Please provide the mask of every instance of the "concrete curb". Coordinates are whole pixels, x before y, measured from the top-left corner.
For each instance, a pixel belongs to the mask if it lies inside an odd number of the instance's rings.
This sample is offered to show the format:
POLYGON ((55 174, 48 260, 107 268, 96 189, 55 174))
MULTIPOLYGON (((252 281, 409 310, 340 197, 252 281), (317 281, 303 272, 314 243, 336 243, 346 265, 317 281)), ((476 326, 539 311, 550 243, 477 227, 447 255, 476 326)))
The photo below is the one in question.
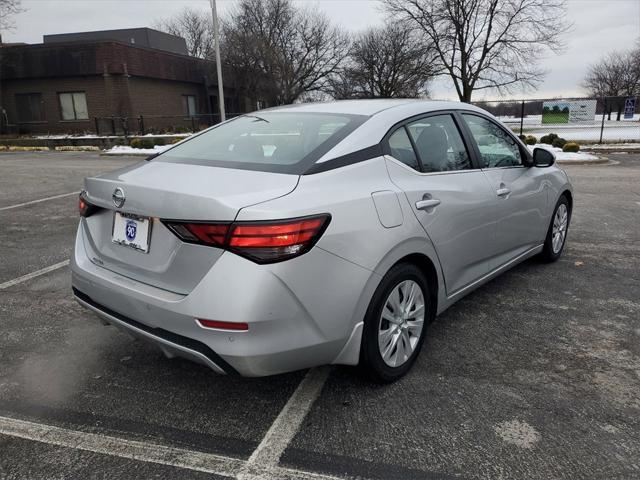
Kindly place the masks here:
POLYGON ((118 157, 122 156, 129 157, 141 157, 145 158, 150 156, 154 154, 144 153, 118 153, 100 152, 99 155, 102 156, 111 156, 118 157))
POLYGON ((600 165, 609 163, 609 158, 596 158, 598 159, 586 160, 556 160, 556 163, 562 165, 600 165))

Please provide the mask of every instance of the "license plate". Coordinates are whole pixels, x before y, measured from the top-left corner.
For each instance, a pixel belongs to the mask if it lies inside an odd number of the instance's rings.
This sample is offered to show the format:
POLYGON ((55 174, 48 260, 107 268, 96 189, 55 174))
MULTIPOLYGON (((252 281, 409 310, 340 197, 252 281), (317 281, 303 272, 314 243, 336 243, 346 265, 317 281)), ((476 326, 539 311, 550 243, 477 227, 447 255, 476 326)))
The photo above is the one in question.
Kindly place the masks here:
POLYGON ((143 217, 126 213, 114 212, 114 217, 112 233, 112 242, 132 248, 145 253, 149 252, 150 226, 150 221, 149 217, 143 217))

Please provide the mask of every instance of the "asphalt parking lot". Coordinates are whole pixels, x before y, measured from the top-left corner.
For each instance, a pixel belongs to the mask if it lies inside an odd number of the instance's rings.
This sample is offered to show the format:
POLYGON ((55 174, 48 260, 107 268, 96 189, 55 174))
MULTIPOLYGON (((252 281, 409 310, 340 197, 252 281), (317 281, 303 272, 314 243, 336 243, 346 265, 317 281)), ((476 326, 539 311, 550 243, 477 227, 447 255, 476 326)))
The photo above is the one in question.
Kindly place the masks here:
POLYGON ((165 358, 155 349, 102 324, 73 301, 68 266, 77 223, 76 195, 83 177, 138 161, 127 157, 108 158, 86 153, 0 153, 0 478, 218 478, 527 479, 631 479, 640 477, 640 154, 609 155, 612 164, 566 167, 575 187, 574 213, 564 258, 551 266, 529 260, 471 294, 438 318, 429 328, 425 347, 409 376, 391 386, 372 385, 354 374, 353 368, 328 367, 258 380, 218 376, 198 364, 165 358))

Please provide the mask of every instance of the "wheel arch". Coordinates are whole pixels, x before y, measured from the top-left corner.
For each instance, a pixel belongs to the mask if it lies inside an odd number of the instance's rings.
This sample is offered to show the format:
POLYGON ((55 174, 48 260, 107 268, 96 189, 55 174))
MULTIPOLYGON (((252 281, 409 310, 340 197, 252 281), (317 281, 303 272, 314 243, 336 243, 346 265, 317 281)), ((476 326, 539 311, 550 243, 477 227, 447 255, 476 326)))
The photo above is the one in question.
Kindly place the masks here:
POLYGON ((431 321, 435 316, 435 312, 437 311, 439 286, 438 275, 435 264, 433 262, 425 253, 416 252, 407 255, 398 260, 391 268, 402 263, 409 263, 417 266, 425 276, 427 280, 429 288, 429 295, 433 308, 431 309, 432 315, 431 321))
POLYGON ((429 294, 433 306, 431 316, 435 317, 443 308, 446 303, 446 294, 442 272, 436 253, 431 244, 424 237, 409 239, 398 245, 384 256, 371 274, 370 278, 362 293, 353 317, 353 329, 341 351, 331 363, 338 364, 355 365, 359 363, 363 323, 367 310, 375 292, 387 272, 397 264, 407 262, 415 264, 425 275, 429 283, 429 294))
POLYGON ((567 199, 570 213, 571 211, 572 213, 573 205, 573 196, 572 192, 568 189, 565 189, 561 194, 560 196, 565 196, 567 199))

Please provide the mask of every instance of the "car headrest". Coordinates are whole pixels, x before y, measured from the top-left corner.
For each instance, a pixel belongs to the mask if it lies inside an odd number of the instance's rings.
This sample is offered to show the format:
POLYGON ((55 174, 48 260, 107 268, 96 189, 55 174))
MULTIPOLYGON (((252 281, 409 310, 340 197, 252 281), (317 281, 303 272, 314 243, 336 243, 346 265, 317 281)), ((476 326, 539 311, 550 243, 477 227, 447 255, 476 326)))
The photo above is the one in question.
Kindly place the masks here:
POLYGON ((418 137, 416 144, 426 169, 430 169, 440 170, 448 163, 447 152, 449 147, 446 133, 442 127, 431 125, 424 128, 418 137))

